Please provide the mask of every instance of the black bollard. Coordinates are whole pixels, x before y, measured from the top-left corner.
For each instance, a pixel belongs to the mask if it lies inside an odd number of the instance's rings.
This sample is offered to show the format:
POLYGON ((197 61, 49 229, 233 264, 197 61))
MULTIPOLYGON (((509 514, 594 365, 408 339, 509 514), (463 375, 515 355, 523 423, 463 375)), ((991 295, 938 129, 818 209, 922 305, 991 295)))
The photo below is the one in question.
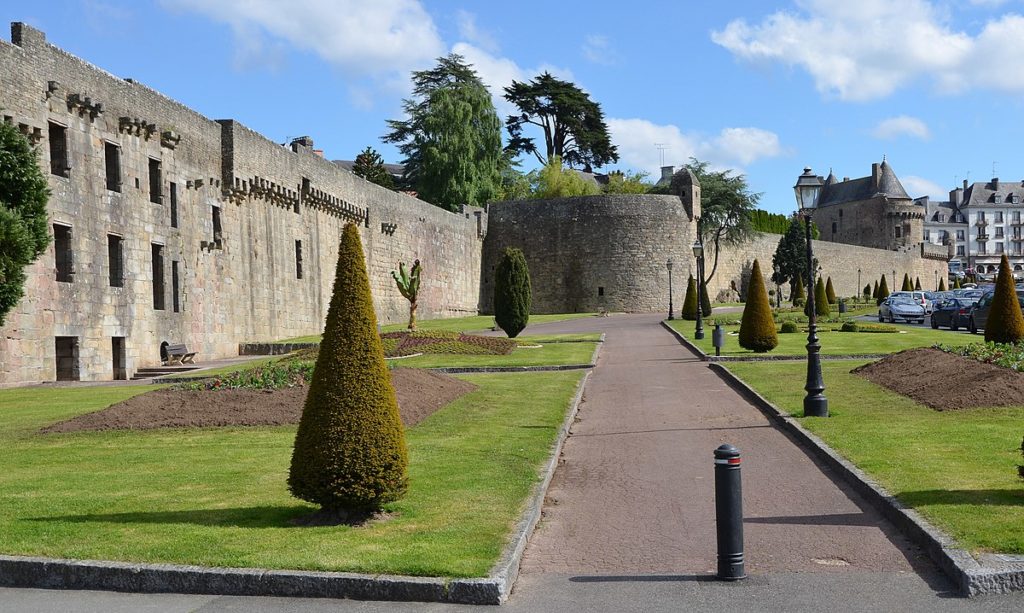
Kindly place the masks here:
POLYGON ((718 579, 731 581, 745 578, 743 538, 743 525, 741 475, 741 459, 739 450, 729 444, 723 444, 714 451, 715 473, 716 520, 718 549, 718 579))

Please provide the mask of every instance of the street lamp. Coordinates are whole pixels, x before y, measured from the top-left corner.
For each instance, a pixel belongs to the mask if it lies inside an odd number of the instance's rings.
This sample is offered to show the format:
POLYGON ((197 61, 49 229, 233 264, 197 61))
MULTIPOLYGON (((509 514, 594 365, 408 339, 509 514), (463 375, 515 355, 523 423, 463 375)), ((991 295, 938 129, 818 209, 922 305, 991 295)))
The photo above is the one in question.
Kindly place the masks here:
POLYGON ((858 280, 856 288, 858 297, 860 297, 861 291, 861 268, 858 268, 858 280))
MULTIPOLYGON (((896 271, 892 269, 892 290, 890 291, 897 291, 897 289, 895 277, 896 271)), ((898 288, 901 289, 903 288, 898 288)))
POLYGON ((692 248, 693 253, 695 257, 697 266, 697 300, 698 304, 697 313, 696 325, 694 337, 697 341, 704 338, 704 334, 702 317, 703 305, 703 269, 704 255, 703 246, 699 235, 692 248))
POLYGON ((669 287, 669 307, 668 320, 674 320, 673 294, 672 274, 673 266, 673 260, 670 256, 666 263, 666 267, 668 271, 669 287))
POLYGON ((805 222, 806 252, 808 283, 808 295, 807 299, 809 318, 808 341, 806 346, 808 355, 807 374, 805 389, 807 393, 804 399, 804 416, 828 417, 827 400, 823 393, 825 388, 821 373, 820 354, 820 345, 816 332, 815 291, 815 271, 811 233, 812 212, 816 205, 823 183, 822 178, 814 175, 810 168, 806 167, 798 179, 794 189, 798 205, 805 222))
POLYGON ((773 279, 775 283, 776 289, 776 308, 781 310, 781 301, 780 278, 780 269, 777 264, 773 266, 773 273, 774 271, 773 279))

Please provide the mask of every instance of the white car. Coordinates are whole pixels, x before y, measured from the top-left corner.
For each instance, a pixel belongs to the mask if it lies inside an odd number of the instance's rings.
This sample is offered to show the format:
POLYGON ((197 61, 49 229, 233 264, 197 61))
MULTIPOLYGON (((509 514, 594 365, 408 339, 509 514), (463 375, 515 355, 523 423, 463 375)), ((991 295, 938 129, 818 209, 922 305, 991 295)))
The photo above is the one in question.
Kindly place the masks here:
POLYGON ((890 293, 890 297, 894 297, 901 296, 908 297, 921 306, 926 313, 930 314, 931 310, 931 302, 926 297, 924 291, 898 291, 890 293))
POLYGON ((899 292, 903 295, 890 295, 879 305, 878 320, 882 322, 887 320, 891 323, 895 323, 897 319, 902 319, 907 322, 916 321, 923 324, 925 316, 924 307, 915 300, 908 296, 909 292, 899 292))

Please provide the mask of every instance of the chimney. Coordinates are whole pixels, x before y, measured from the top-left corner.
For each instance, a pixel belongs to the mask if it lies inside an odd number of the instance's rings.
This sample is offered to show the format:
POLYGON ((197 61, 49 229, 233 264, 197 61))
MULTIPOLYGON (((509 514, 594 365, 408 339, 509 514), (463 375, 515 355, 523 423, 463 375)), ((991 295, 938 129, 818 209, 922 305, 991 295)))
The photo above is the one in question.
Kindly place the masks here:
POLYGON ((848 176, 844 176, 842 181, 844 182, 848 182, 849 181, 849 177, 848 176))
POLYGON ((963 181, 963 188, 965 191, 968 187, 968 181, 969 180, 965 179, 963 181))
POLYGON ((46 42, 46 37, 45 33, 25 23, 19 22, 11 22, 11 42, 19 47, 38 46, 43 46, 46 42))
POLYGON ((313 145, 314 145, 313 140, 310 136, 302 136, 291 140, 290 147, 293 152, 297 152, 304 151, 308 152, 312 151, 313 145))
POLYGON ((879 163, 873 163, 872 166, 871 176, 872 182, 872 187, 877 190, 879 188, 880 182, 879 163))
POLYGON ((953 206, 958 207, 961 205, 963 197, 963 190, 959 188, 955 188, 949 192, 949 197, 950 201, 953 206))
POLYGON ((996 191, 998 191, 999 187, 999 180, 996 176, 995 178, 993 178, 991 183, 992 185, 992 189, 996 191))
POLYGON ((671 181, 672 176, 674 173, 674 166, 661 166, 661 180, 667 181, 671 181))

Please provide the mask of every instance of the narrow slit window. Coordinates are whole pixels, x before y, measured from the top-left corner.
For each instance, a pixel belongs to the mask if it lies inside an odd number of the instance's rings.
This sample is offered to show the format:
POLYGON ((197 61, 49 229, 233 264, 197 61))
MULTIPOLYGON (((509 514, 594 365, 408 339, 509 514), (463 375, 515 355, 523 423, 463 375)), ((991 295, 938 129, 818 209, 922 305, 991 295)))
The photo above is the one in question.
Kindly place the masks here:
POLYGON ((220 207, 216 206, 212 206, 212 214, 213 236, 214 242, 217 248, 221 248, 223 239, 221 213, 220 207))
POLYGON ((151 244, 152 254, 153 292, 153 301, 155 310, 165 310, 164 261, 164 246, 157 244, 151 244))
POLYGON ((180 293, 179 262, 180 261, 172 260, 172 265, 171 269, 172 277, 172 306, 175 313, 180 312, 180 301, 179 297, 180 293))
POLYGON ((54 236, 56 279, 59 282, 72 283, 74 274, 72 244, 72 229, 70 226, 55 224, 53 225, 54 236))
POLYGON ((115 192, 120 192, 122 184, 121 173, 120 147, 115 144, 107 142, 104 147, 106 178, 106 189, 115 192))
POLYGON ((157 204, 162 204, 163 200, 162 195, 162 170, 160 160, 150 158, 148 163, 149 173, 149 179, 150 201, 157 204))
POLYGON ((178 201, 177 184, 172 181, 169 185, 170 209, 170 223, 172 228, 178 228, 178 201))
POLYGON ((67 128, 61 125, 50 122, 48 126, 49 151, 50 155, 51 174, 67 178, 70 173, 70 167, 68 151, 67 134, 67 128))
POLYGON ((109 285, 112 287, 123 287, 124 283, 123 264, 123 240, 121 236, 108 234, 108 252, 109 274, 109 285))
POLYGON ((295 255, 296 277, 298 279, 303 279, 303 270, 302 266, 303 260, 302 248, 302 244, 301 240, 295 240, 295 255))

